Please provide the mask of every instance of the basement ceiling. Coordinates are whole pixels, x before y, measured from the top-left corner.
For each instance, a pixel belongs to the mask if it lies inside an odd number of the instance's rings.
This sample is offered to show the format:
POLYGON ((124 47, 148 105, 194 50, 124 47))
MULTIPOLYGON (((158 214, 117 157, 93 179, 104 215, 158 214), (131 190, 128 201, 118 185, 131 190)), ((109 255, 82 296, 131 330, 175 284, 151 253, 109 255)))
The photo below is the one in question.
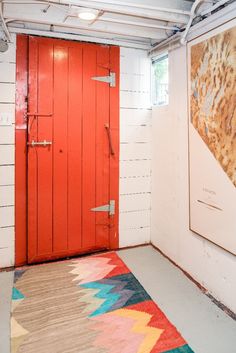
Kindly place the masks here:
MULTIPOLYGON (((112 0, 53 0, 49 1, 39 0, 0 0, 2 7, 2 14, 5 22, 9 29, 13 29, 19 32, 23 30, 34 33, 52 32, 55 34, 68 35, 77 37, 76 39, 109 43, 118 42, 128 46, 135 46, 139 48, 149 49, 155 44, 159 43, 177 32, 184 30, 189 20, 191 10, 194 0, 130 0, 126 1, 112 0), (78 13, 86 10, 93 11, 96 15, 95 19, 91 21, 86 21, 79 18, 78 13)), ((199 8, 203 9, 211 6, 218 1, 208 0, 200 3, 199 8)))

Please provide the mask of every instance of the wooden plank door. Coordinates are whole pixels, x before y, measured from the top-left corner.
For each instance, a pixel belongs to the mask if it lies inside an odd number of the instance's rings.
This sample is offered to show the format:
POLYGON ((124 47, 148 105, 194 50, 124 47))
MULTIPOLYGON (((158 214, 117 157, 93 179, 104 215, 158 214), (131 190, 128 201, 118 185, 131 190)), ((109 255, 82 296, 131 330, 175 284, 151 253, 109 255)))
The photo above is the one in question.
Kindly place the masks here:
POLYGON ((90 44, 86 44, 45 38, 29 37, 29 92, 28 115, 28 263, 53 259, 100 249, 108 249, 117 246, 117 236, 118 180, 118 120, 119 94, 118 79, 115 87, 110 87, 109 83, 97 81, 91 78, 99 76, 109 76, 111 69, 119 76, 118 68, 119 52, 118 48, 90 44), (93 212, 93 208, 109 204, 109 200, 114 200, 116 204, 116 216, 110 216, 108 211, 102 212, 93 212), (112 154, 111 146, 116 154, 112 154))

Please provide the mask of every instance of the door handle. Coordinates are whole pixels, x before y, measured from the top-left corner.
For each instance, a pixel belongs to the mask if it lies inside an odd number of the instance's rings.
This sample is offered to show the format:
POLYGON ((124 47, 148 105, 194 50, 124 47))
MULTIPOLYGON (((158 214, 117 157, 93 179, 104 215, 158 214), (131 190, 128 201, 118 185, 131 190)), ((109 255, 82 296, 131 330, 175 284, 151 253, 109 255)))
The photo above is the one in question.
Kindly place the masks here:
POLYGON ((47 140, 41 141, 36 141, 32 140, 31 142, 27 142, 27 145, 33 147, 38 146, 42 146, 44 147, 52 145, 52 142, 50 141, 45 141, 47 140))
POLYGON ((37 112, 27 112, 25 115, 25 116, 28 121, 28 132, 29 134, 33 123, 36 118, 40 116, 41 117, 50 117, 54 114, 51 113, 47 114, 41 114, 37 112), (33 118, 31 122, 30 121, 31 116, 33 118))
POLYGON ((111 155, 115 155, 115 152, 113 147, 111 134, 109 125, 107 124, 104 125, 107 132, 108 139, 109 143, 109 147, 111 155))

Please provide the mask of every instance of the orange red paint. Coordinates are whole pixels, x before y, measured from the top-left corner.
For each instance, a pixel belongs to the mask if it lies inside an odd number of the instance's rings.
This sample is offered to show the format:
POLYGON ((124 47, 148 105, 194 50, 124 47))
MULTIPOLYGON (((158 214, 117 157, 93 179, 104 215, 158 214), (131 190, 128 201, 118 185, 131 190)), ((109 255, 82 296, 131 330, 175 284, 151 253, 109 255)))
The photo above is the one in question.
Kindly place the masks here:
POLYGON ((108 83, 93 81, 91 77, 109 75, 110 71, 115 72, 118 79, 119 77, 119 48, 36 37, 17 36, 17 105, 16 144, 16 264, 36 262, 102 249, 118 248, 118 186, 119 166, 119 78, 116 83, 116 87, 109 87, 108 83), (92 212, 92 208, 106 204, 110 200, 116 200, 116 214, 110 218, 108 212, 92 212), (110 154, 106 128, 109 123, 115 156, 110 154), (25 120, 26 102, 22 103, 22 89, 25 100, 28 88, 28 125, 25 120), (47 141, 53 144, 45 146, 32 146, 34 142, 47 141), (27 235, 26 232, 26 207, 27 211, 27 235))

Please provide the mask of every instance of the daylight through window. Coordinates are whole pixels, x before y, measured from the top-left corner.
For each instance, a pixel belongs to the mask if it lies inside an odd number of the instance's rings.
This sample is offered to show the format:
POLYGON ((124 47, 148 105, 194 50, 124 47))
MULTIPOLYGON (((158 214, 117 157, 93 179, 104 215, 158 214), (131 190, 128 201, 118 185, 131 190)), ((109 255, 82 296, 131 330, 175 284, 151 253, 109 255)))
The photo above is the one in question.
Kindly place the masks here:
POLYGON ((152 62, 153 74, 152 95, 152 99, 153 105, 167 105, 168 103, 169 96, 168 92, 169 88, 168 67, 168 53, 157 58, 152 62))

